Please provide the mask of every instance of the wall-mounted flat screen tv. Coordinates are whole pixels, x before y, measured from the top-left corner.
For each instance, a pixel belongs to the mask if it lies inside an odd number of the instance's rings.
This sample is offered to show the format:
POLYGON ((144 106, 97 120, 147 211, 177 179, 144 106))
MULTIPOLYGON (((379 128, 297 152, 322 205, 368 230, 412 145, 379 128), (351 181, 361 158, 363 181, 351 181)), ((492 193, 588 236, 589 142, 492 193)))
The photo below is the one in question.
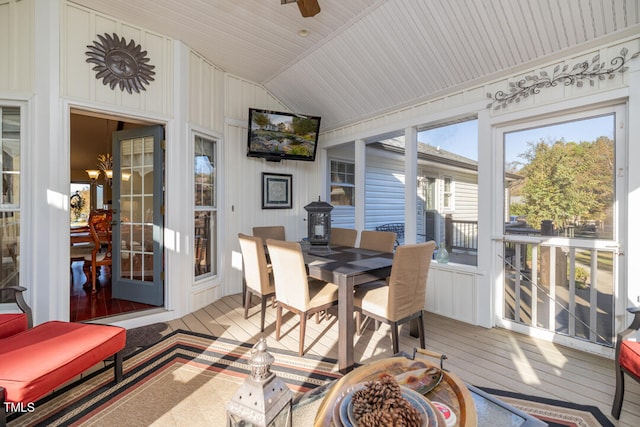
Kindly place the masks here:
POLYGON ((307 115, 249 108, 249 124, 247 157, 263 157, 270 161, 279 161, 286 159, 308 161, 314 161, 316 156, 318 138, 320 123, 320 117, 307 115))

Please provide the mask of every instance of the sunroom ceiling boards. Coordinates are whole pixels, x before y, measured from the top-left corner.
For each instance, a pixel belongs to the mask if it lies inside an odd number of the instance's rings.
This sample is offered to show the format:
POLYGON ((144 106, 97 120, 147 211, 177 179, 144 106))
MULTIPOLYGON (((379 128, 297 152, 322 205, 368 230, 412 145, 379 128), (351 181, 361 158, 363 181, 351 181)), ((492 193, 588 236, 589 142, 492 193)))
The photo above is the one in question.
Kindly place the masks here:
POLYGON ((142 27, 180 40, 226 72, 260 83, 294 111, 322 116, 322 130, 329 130, 458 89, 488 81, 561 56, 569 49, 589 46, 608 38, 631 36, 640 32, 640 0, 355 0, 319 0, 321 12, 312 18, 302 18, 296 4, 281 5, 279 0, 74 0, 74 2, 142 27), (298 34, 303 29, 309 33, 306 37, 298 34))

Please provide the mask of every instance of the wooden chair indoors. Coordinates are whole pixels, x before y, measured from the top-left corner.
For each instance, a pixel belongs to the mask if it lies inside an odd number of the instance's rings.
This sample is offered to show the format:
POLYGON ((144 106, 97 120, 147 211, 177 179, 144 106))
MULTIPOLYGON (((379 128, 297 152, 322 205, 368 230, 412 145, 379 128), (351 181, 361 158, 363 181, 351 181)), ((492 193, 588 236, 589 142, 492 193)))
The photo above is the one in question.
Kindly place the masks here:
POLYGON ((285 240, 285 226, 259 226, 257 227, 253 227, 252 230, 253 236, 261 237, 265 241, 268 239, 285 240))
POLYGON ((257 295, 261 300, 261 310, 260 331, 264 332, 265 315, 267 300, 275 295, 275 287, 267 263, 263 239, 259 237, 245 235, 239 232, 238 236, 242 252, 244 268, 245 289, 244 308, 244 318, 248 319, 248 312, 252 295, 257 295))
POLYGON ((399 344, 398 325, 414 319, 418 319, 418 330, 421 348, 425 349, 424 318, 424 309, 427 281, 431 260, 435 247, 435 241, 422 243, 399 246, 395 253, 390 276, 386 281, 386 286, 367 286, 356 288, 354 296, 354 306, 356 310, 356 331, 359 336, 361 332, 362 314, 391 326, 393 354, 399 353, 399 344))
POLYGON ((112 266, 112 245, 111 241, 112 219, 112 210, 93 210, 89 216, 88 224, 90 233, 93 240, 93 247, 90 254, 85 255, 85 262, 90 263, 91 273, 91 292, 96 294, 97 272, 98 267, 108 266, 112 266))
MULTIPOLYGON (((304 355, 304 343, 307 318, 311 315, 316 314, 338 303, 338 285, 331 283, 325 282, 308 277, 301 247, 298 242, 289 242, 272 239, 266 241, 271 259, 275 283, 277 311, 276 332, 276 340, 280 340, 281 336, 282 316, 282 310, 285 308, 299 315, 300 319, 299 346, 299 356, 304 355)), ((319 323, 319 316, 317 315, 315 323, 319 323)))
POLYGON ((627 310, 635 315, 632 322, 629 327, 617 335, 617 339, 615 355, 616 369, 616 389, 611 414, 615 419, 619 419, 623 402, 624 392, 624 373, 640 383, 640 342, 629 340, 630 336, 637 332, 640 328, 640 307, 634 307, 627 310))
POLYGON ((360 237, 360 242, 359 246, 360 248, 389 253, 393 254, 396 240, 396 232, 386 231, 362 230, 360 237))
POLYGON ((357 230, 353 229, 339 228, 335 228, 331 227, 330 235, 329 246, 336 246, 355 247, 357 238, 357 230))

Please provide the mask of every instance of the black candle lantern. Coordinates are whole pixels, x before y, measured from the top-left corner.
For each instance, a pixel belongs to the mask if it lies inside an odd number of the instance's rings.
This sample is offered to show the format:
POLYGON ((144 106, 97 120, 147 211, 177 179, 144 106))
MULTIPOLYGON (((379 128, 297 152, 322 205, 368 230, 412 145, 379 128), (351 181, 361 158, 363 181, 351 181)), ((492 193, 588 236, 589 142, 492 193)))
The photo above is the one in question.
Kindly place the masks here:
POLYGON ((331 211, 334 207, 329 203, 320 201, 320 196, 317 201, 312 202, 303 208, 308 212, 308 239, 310 244, 314 246, 328 246, 331 232, 331 211))

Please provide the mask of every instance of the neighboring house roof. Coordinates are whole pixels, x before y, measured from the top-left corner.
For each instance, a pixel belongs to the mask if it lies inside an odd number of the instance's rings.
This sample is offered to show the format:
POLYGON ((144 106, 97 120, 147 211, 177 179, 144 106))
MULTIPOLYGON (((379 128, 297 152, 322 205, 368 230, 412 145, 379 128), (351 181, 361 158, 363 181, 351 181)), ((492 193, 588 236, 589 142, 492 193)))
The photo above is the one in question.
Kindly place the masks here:
MULTIPOLYGON (((478 162, 476 161, 428 144, 422 142, 418 142, 418 158, 423 160, 470 170, 477 171, 478 162)), ((381 141, 368 144, 369 147, 397 153, 404 154, 404 148, 405 146, 404 137, 399 137, 388 139, 381 141)))
MULTIPOLYGON (((450 152, 439 147, 428 144, 422 142, 418 142, 418 159, 444 165, 455 167, 472 171, 477 173, 478 167, 478 161, 450 152)), ((400 154, 404 154, 404 137, 397 137, 376 142, 369 143, 368 146, 374 148, 400 154)), ((522 178, 521 176, 507 171, 507 179, 512 180, 517 180, 522 178)))

